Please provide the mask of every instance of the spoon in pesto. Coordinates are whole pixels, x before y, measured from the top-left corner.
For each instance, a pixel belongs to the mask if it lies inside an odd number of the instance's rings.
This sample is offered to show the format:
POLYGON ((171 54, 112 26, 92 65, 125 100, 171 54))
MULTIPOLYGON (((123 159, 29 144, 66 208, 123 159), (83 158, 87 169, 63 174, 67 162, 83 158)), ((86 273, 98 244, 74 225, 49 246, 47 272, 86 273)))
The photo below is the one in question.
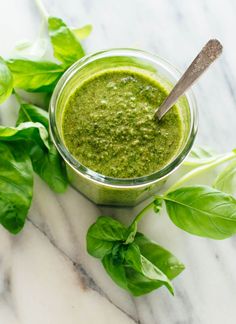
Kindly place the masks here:
POLYGON ((177 83, 163 102, 155 111, 155 116, 160 120, 172 107, 181 95, 182 96, 188 89, 207 69, 220 55, 222 53, 223 47, 221 43, 216 39, 210 39, 205 45, 190 65, 177 83))

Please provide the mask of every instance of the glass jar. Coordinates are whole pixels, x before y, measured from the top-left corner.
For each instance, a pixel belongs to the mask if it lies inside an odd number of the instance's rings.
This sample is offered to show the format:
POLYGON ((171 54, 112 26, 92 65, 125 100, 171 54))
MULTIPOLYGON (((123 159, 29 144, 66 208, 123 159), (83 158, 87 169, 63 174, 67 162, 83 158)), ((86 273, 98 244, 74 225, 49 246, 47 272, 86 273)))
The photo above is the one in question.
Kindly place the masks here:
POLYGON ((188 154, 193 144, 197 130, 197 108, 195 99, 191 89, 175 103, 179 110, 183 123, 183 140, 178 152, 167 165, 160 170, 150 175, 129 179, 108 177, 101 174, 97 173, 83 165, 71 155, 64 143, 62 133, 62 121, 63 111, 70 96, 80 84, 89 77, 101 71, 117 67, 122 67, 135 68, 155 79, 169 92, 182 74, 174 67, 166 61, 159 57, 140 50, 132 49, 111 49, 86 56, 73 64, 64 74, 59 81, 52 95, 50 106, 50 128, 51 136, 55 145, 65 162, 67 166, 68 177, 71 184, 83 194, 92 201, 97 204, 115 206, 134 206, 155 193, 161 187, 168 176, 178 167, 188 154))

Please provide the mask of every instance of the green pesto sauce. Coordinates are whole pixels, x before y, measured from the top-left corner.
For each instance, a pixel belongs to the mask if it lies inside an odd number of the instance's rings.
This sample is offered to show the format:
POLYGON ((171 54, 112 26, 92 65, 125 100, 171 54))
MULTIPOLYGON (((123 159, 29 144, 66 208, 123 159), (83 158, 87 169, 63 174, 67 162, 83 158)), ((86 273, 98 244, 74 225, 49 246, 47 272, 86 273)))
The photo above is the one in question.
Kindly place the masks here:
POLYGON ((177 107, 172 108, 159 123, 154 117, 154 111, 162 102, 167 95, 165 90, 158 82, 147 75, 138 71, 126 68, 107 70, 94 75, 79 86, 69 98, 65 107, 62 122, 62 129, 65 145, 74 157, 82 164, 90 169, 106 176, 121 178, 133 178, 150 174, 161 169, 176 155, 181 144, 183 135, 181 118, 177 107))

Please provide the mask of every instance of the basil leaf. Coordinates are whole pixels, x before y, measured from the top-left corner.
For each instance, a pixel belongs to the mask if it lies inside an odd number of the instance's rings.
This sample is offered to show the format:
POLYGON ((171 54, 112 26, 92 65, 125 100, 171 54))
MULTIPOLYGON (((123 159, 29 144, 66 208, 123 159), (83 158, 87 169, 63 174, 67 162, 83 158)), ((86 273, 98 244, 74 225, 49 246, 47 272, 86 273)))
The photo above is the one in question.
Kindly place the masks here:
POLYGON ((44 110, 34 105, 25 103, 23 103, 20 105, 20 109, 18 114, 18 118, 16 124, 17 126, 22 123, 30 121, 32 122, 36 122, 41 123, 48 131, 49 127, 49 118, 48 113, 44 110))
POLYGON ((105 255, 102 261, 104 267, 107 272, 114 281, 121 287, 127 290, 135 296, 139 296, 147 293, 164 285, 173 293, 173 288, 170 282, 164 273, 163 273, 154 265, 151 262, 141 255, 137 245, 131 244, 126 247, 126 251, 123 247, 125 258, 123 263, 117 263, 117 256, 112 253, 105 255))
MULTIPOLYGON (((39 145, 37 141, 30 145, 29 153, 32 161, 34 171, 47 183, 52 190, 58 193, 62 193, 66 190, 68 183, 66 172, 65 164, 64 163, 52 142, 49 137, 49 142, 47 147, 43 147, 39 145)), ((40 123, 48 129, 49 125, 48 118, 48 113, 42 109, 34 105, 23 103, 20 107, 17 124, 22 122, 31 121, 36 123, 40 123)))
POLYGON ((44 180, 53 191, 59 193, 63 193, 67 189, 68 183, 65 166, 57 151, 55 147, 52 143, 49 143, 49 149, 43 149, 36 143, 31 146, 29 152, 31 159, 34 171, 44 180))
POLYGON ((86 238, 87 242, 87 250, 89 254, 97 258, 103 258, 107 254, 111 252, 115 242, 125 240, 127 236, 127 229, 119 222, 115 220, 110 217, 100 216, 97 220, 88 230, 86 238))
POLYGON ((102 216, 98 218, 97 222, 90 227, 87 233, 87 252, 96 258, 100 258, 106 271, 113 280, 121 287, 125 289, 135 296, 139 296, 165 285, 168 289, 173 295, 173 287, 170 280, 177 276, 185 267, 169 252, 155 243, 149 240, 140 233, 136 233, 137 227, 137 222, 133 222, 127 230, 121 223, 109 217, 102 216))
POLYGON ((160 287, 164 284, 173 295, 173 287, 167 276, 157 267, 151 262, 142 255, 141 254, 138 246, 134 243, 129 245, 125 255, 126 266, 127 268, 126 274, 126 278, 128 283, 128 287, 132 294, 136 296, 142 295, 160 287))
POLYGON ((13 89, 13 80, 11 72, 8 67, 4 60, 0 57, 0 104, 4 102, 11 94, 13 89))
POLYGON ((107 254, 111 253, 114 243, 115 242, 112 242, 95 238, 91 235, 88 232, 86 237, 87 247, 87 252, 91 255, 96 258, 103 259, 107 254))
POLYGON ((128 228, 128 235, 126 239, 125 244, 129 244, 133 242, 136 234, 137 232, 137 228, 138 224, 137 221, 134 221, 128 228))
POLYGON ((230 194, 234 195, 236 192, 236 161, 233 161, 219 174, 215 181, 213 186, 217 189, 218 189, 229 194, 230 194))
POLYGON ((202 146, 195 146, 191 151, 190 153, 184 162, 185 165, 192 166, 198 166, 202 165, 207 164, 214 161, 223 155, 216 154, 212 149, 202 146))
POLYGON ((1 155, 0 164, 0 223, 9 231, 14 234, 16 234, 23 228, 28 211, 31 204, 33 187, 33 172, 31 162, 23 146, 19 147, 18 143, 6 143, 0 142, 0 157, 1 155))
POLYGON ((92 25, 88 24, 89 25, 86 25, 80 28, 72 29, 73 34, 80 40, 86 39, 91 33, 92 31, 92 25))
POLYGON ((118 264, 116 263, 112 254, 106 254, 102 260, 102 263, 106 271, 113 281, 120 287, 129 291, 128 285, 126 277, 126 269, 122 264, 118 264))
POLYGON ((142 265, 141 255, 140 250, 137 244, 133 243, 131 245, 130 243, 127 247, 125 255, 125 260, 126 264, 134 269, 139 272, 143 272, 142 265))
MULTIPOLYGON (((131 268, 127 268, 126 271, 126 279, 128 283, 128 290, 135 296, 140 296, 146 294, 163 286, 163 279, 165 278, 161 278, 161 280, 152 280, 146 277, 140 273, 131 268)), ((170 291, 173 295, 173 292, 171 288, 169 288, 170 291)))
POLYGON ((174 278, 182 272, 185 268, 183 264, 171 253, 159 245, 149 239, 141 233, 138 232, 135 237, 134 241, 138 246, 142 255, 153 264, 163 272, 169 279, 173 279, 174 278))
POLYGON ((111 217, 104 216, 100 216, 97 220, 95 224, 94 224, 90 227, 88 232, 89 236, 99 239, 113 242, 116 241, 121 241, 126 240, 127 236, 127 230, 125 226, 118 221, 114 219, 111 217))
POLYGON ((10 127, 0 126, 0 140, 3 141, 16 141, 23 140, 29 143, 30 142, 36 142, 41 148, 45 149, 45 147, 49 149, 48 137, 48 133, 44 126, 42 124, 38 123, 29 122, 25 122, 16 127, 10 127))
POLYGON ((53 48, 55 58, 62 62, 67 66, 71 65, 85 55, 84 51, 79 41, 74 34, 60 18, 54 17, 49 17, 48 22, 48 28, 49 34, 53 48))
POLYGON ((127 246, 122 243, 118 241, 119 242, 114 243, 111 253, 113 258, 114 264, 119 265, 123 264, 125 259, 125 255, 127 248, 127 246))
POLYGON ((24 59, 11 59, 6 62, 9 68, 13 75, 13 82, 14 88, 20 88, 32 92, 51 92, 54 88, 57 82, 65 70, 62 66, 55 63, 44 61, 35 61, 24 59))
POLYGON ((188 232, 199 236, 208 237, 214 239, 224 239, 229 237, 236 233, 236 199, 227 194, 207 186, 192 186, 190 187, 183 187, 169 193, 164 198, 168 214, 170 218, 175 225, 188 232))
POLYGON ((103 265, 105 269, 109 275, 121 288, 125 289, 135 296, 139 296, 147 293, 164 285, 173 293, 173 288, 171 283, 165 274, 147 259, 141 255, 138 245, 133 243, 128 245, 120 244, 114 247, 111 253, 105 255, 102 261, 103 265))

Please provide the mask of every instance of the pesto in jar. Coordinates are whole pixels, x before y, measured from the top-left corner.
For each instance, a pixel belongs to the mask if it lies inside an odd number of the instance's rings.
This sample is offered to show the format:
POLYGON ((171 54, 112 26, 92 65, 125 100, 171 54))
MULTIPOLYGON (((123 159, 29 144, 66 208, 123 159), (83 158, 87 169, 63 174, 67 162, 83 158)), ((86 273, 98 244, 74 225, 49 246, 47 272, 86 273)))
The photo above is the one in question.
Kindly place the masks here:
POLYGON ((75 92, 71 94, 64 109, 62 121, 62 132, 65 145, 72 155, 83 165, 92 170, 103 175, 118 178, 135 178, 151 174, 161 169, 171 161, 177 154, 183 139, 183 127, 181 117, 176 105, 159 122, 154 116, 154 111, 163 101, 167 94, 161 84, 147 74, 131 68, 120 68, 116 69, 105 70, 92 76, 79 85, 75 92))

